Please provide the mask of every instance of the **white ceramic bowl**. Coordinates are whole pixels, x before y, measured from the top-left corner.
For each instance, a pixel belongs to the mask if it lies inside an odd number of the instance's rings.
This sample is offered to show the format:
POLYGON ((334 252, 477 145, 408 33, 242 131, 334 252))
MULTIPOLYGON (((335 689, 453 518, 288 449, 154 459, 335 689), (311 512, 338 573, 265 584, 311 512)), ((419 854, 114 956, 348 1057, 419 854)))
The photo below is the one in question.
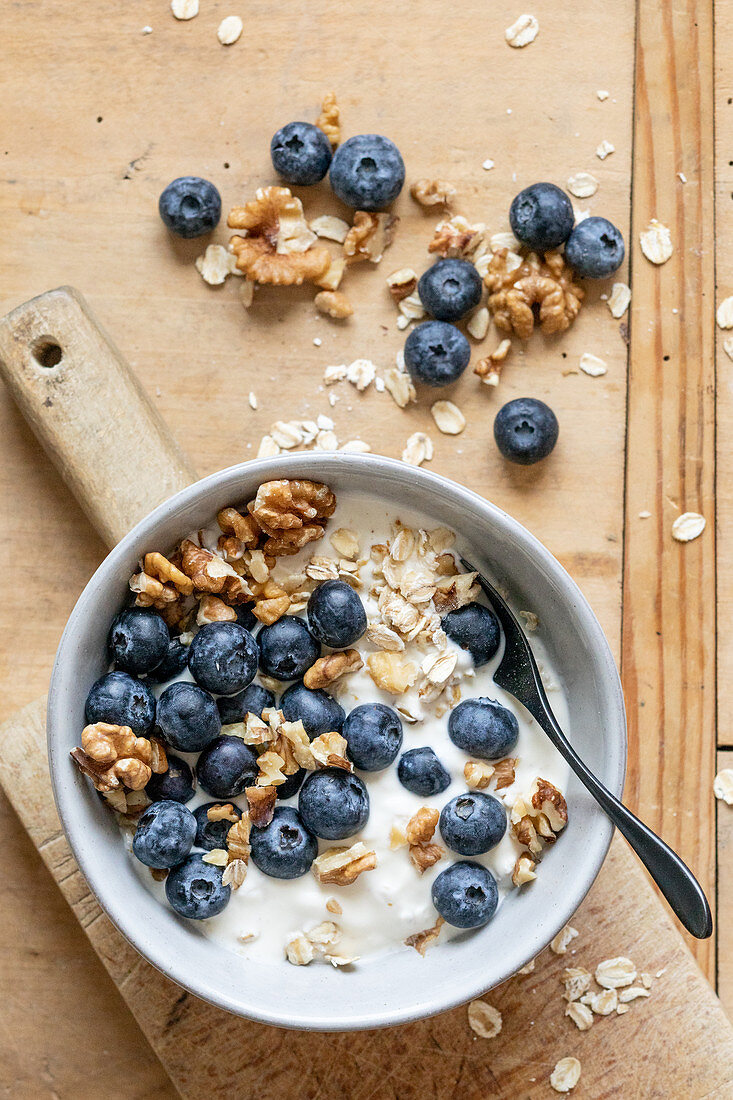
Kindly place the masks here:
POLYGON ((458 531, 471 547, 472 562, 505 585, 517 607, 530 607, 540 616, 543 640, 567 691, 572 741, 586 762, 615 794, 621 795, 625 773, 626 735, 624 706, 618 674, 602 630, 578 588, 550 553, 515 520, 477 495, 435 474, 381 457, 332 453, 292 455, 235 466, 202 480, 161 505, 122 540, 99 567, 75 605, 61 640, 52 676, 48 712, 49 759, 58 810, 70 844, 86 880, 109 917, 140 953, 169 977, 199 997, 234 1013, 280 1026, 308 1029, 341 1030, 387 1026, 434 1014, 475 997, 509 977, 542 950, 573 914, 599 872, 613 832, 607 819, 573 776, 568 786, 569 823, 558 843, 546 854, 536 881, 527 889, 509 894, 486 928, 439 944, 423 956, 407 950, 383 954, 345 973, 323 965, 304 967, 239 960, 156 900, 137 877, 114 820, 68 758, 83 726, 84 702, 92 682, 105 671, 105 642, 110 622, 126 596, 128 579, 145 550, 170 547, 186 532, 202 526, 224 505, 251 500, 258 485, 268 479, 299 476, 327 482, 335 491, 353 489, 379 496, 388 515, 407 505, 458 531))

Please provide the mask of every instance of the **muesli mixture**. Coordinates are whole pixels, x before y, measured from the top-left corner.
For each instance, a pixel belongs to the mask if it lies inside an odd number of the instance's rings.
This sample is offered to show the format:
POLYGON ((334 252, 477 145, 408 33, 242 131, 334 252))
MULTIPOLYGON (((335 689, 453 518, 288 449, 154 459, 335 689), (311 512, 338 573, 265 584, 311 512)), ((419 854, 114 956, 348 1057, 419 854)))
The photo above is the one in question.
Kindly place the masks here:
MULTIPOLYGON (((131 601, 112 622, 108 638, 110 669, 89 691, 80 746, 70 754, 116 815, 144 881, 182 917, 202 922, 205 932, 240 954, 303 965, 319 959, 344 967, 375 951, 407 945, 422 953, 437 939, 487 925, 507 891, 532 883, 545 846, 552 844, 567 822, 565 765, 528 714, 491 679, 503 646, 498 620, 483 600, 475 575, 460 569, 453 532, 407 510, 388 517, 383 503, 349 491, 338 501, 328 486, 305 480, 279 480, 261 484, 252 502, 220 510, 211 527, 187 535, 171 552, 149 551, 130 580, 131 601)), ((564 696, 534 638, 557 716, 567 722, 564 696)))

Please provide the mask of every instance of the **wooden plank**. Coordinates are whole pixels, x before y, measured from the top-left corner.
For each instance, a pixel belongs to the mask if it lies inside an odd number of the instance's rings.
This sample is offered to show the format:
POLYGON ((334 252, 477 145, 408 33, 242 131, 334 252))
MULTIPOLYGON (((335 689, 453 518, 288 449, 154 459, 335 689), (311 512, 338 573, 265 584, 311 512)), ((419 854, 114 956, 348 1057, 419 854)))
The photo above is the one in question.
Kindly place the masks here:
MULTIPOLYGON (((692 866, 710 897, 714 897, 714 820, 710 788, 715 746, 715 634, 714 365, 712 341, 714 236, 712 174, 712 3, 687 1, 673 5, 640 5, 638 11, 632 224, 633 287, 629 381, 622 672, 630 724, 630 763, 626 798, 692 866), (673 258, 656 268, 640 252, 638 236, 654 216, 670 228, 674 245, 673 258), (682 545, 671 538, 671 524, 677 515, 688 510, 702 513, 709 522, 703 537, 682 545)), ((707 975, 715 973, 713 943, 689 943, 707 975)))
MULTIPOLYGON (((733 913, 733 808, 718 800, 716 804, 717 816, 717 895, 719 922, 717 945, 718 951, 717 984, 718 995, 729 1016, 733 1015, 733 923, 730 918, 733 913)), ((717 771, 726 768, 733 768, 733 750, 724 750, 717 753, 717 771)))
POLYGON ((561 958, 545 950, 532 974, 516 976, 488 997, 505 1018, 500 1044, 475 1041, 463 1007, 427 1021, 381 1031, 327 1035, 279 1030, 232 1017, 188 995, 142 960, 103 915, 72 859, 54 809, 44 755, 44 713, 42 703, 33 705, 0 728, 0 741, 9 747, 0 762, 0 775, 43 858, 94 947, 183 1097, 222 1100, 233 1095, 253 1095, 268 1100, 317 1094, 321 1100, 336 1100, 346 1094, 354 1100, 392 1100, 408 1094, 448 1097, 458 1092, 469 1100, 482 1098, 547 1097, 549 1075, 558 1057, 572 1055, 581 1060, 586 1095, 644 1096, 645 1100, 685 1095, 686 1100, 728 1096, 733 1088, 733 1028, 623 841, 617 838, 599 879, 572 921, 579 933, 571 954, 561 958), (648 1002, 634 1005, 625 1019, 598 1020, 590 1032, 580 1033, 564 1015, 561 981, 565 965, 584 965, 592 971, 601 959, 627 953, 641 969, 656 976, 648 1002), (668 1025, 649 1027, 652 1018, 668 1025))

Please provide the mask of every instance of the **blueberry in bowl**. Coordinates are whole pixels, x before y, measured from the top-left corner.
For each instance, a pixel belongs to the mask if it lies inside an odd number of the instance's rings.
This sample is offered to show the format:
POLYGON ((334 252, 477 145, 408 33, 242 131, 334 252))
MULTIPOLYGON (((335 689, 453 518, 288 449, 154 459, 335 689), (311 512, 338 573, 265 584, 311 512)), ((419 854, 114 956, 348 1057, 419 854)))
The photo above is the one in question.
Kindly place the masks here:
POLYGON ((398 767, 398 779, 407 790, 421 797, 427 797, 444 792, 451 785, 451 775, 439 759, 433 748, 429 746, 422 746, 407 750, 400 759, 398 767))
POLYGON ((571 202, 567 194, 554 184, 541 182, 525 188, 513 200, 510 208, 509 219, 512 230, 517 240, 533 251, 543 253, 557 248, 567 240, 573 228, 574 214, 571 202))
POLYGON ((168 627, 162 617, 152 609, 132 607, 124 610, 116 617, 109 632, 108 641, 109 654, 116 667, 132 674, 140 674, 152 671, 167 657, 171 641, 168 627))
POLYGON ((227 849, 227 835, 233 823, 241 817, 241 812, 236 805, 230 804, 230 810, 226 817, 218 817, 214 820, 209 819, 209 811, 215 807, 221 807, 221 802, 209 802, 196 807, 193 812, 196 822, 196 831, 194 846, 205 851, 211 851, 215 849, 227 849))
POLYGON ((221 196, 214 184, 207 180, 193 176, 175 178, 161 193, 159 201, 159 214, 167 228, 175 235, 185 239, 196 238, 210 233, 218 225, 221 215, 221 196))
POLYGON ((402 722, 397 712, 390 707, 380 703, 367 703, 356 707, 350 711, 343 726, 343 734, 347 742, 347 757, 361 770, 370 772, 384 770, 395 760, 401 748, 403 737, 402 722))
POLYGON ((433 882, 431 893, 433 903, 438 912, 449 925, 464 929, 478 928, 487 924, 495 913, 498 903, 498 889, 495 879, 488 869, 472 861, 466 860, 456 862, 439 874, 433 882))
POLYGON ((166 878, 165 891, 167 899, 173 910, 181 916, 196 920, 208 919, 221 913, 229 902, 231 894, 231 887, 222 883, 222 868, 203 862, 200 854, 194 853, 172 870, 166 878))
POLYGON ((169 643, 168 648, 161 662, 146 673, 146 681, 162 685, 180 675, 187 666, 188 656, 188 648, 177 638, 172 638, 169 643))
POLYGON ((483 286, 481 277, 473 264, 466 260, 457 258, 440 259, 420 277, 417 288, 420 299, 427 313, 437 320, 449 322, 458 321, 479 304, 483 286))
POLYGON ((333 731, 341 732, 346 716, 344 709, 335 699, 322 689, 308 689, 301 682, 290 686, 280 699, 280 708, 286 720, 292 722, 302 721, 307 734, 311 739, 321 734, 333 731))
POLYGON ((200 752, 220 734, 221 724, 218 710, 212 696, 201 688, 189 682, 177 682, 166 688, 159 698, 156 716, 157 729, 167 744, 181 752, 200 752))
POLYGON ((275 807, 271 823, 263 828, 251 830, 251 857, 256 867, 265 874, 280 879, 291 879, 300 877, 308 872, 318 852, 316 836, 309 830, 298 811, 291 807, 275 807))
POLYGON ((367 628, 367 618, 361 599, 351 586, 343 581, 334 579, 322 582, 315 588, 308 601, 307 609, 308 623, 311 633, 322 643, 332 648, 338 649, 350 646, 363 636, 367 628))
POLYGON ((90 724, 101 722, 130 727, 136 736, 144 736, 151 731, 156 717, 156 702, 152 692, 143 682, 122 671, 113 671, 101 677, 92 685, 85 703, 85 721, 90 724))
POLYGON ((444 321, 434 320, 421 323, 409 335, 404 346, 404 359, 406 368, 414 382, 437 387, 448 385, 457 380, 465 370, 470 360, 471 350, 466 336, 452 325, 444 321))
POLYGON ((625 249, 623 238, 619 230, 607 219, 600 217, 589 217, 580 222, 573 230, 565 245, 565 257, 575 274, 582 278, 599 279, 606 278, 617 271, 624 259, 625 249))
POLYGON ((519 724, 514 714, 498 702, 485 697, 464 699, 451 711, 448 724, 448 730, 451 741, 458 747, 473 756, 488 760, 497 760, 505 756, 515 748, 519 735, 519 724))
POLYGON ((232 696, 220 696, 216 701, 221 720, 222 726, 244 722, 247 714, 252 713, 261 718, 265 709, 275 707, 275 696, 273 692, 256 683, 252 683, 242 691, 232 696))
POLYGON ((257 636, 257 644, 260 669, 267 675, 282 681, 296 680, 301 678, 320 656, 320 644, 303 620, 294 616, 285 615, 274 623, 261 629, 257 636))
POLYGON ((405 178, 405 165, 397 146, 385 136, 374 134, 365 134, 351 137, 339 147, 334 154, 330 169, 330 182, 333 191, 344 204, 354 209, 370 212, 382 210, 396 199, 402 189, 405 178))
POLYGON ((247 687, 253 680, 257 671, 258 659, 257 643, 248 630, 233 621, 207 623, 199 629, 189 647, 188 666, 197 684, 208 691, 223 695, 233 695, 247 687))
POLYGON ((488 852, 500 842, 507 830, 507 816, 505 808, 499 800, 482 792, 476 791, 459 795, 450 800, 443 808, 440 815, 439 824, 440 833, 447 847, 462 855, 478 855, 488 852))
POLYGON ((200 754, 196 767, 196 774, 200 787, 215 798, 226 799, 234 797, 244 792, 245 788, 255 784, 258 773, 257 755, 241 738, 229 735, 220 735, 208 744, 200 754))
POLYGON ((178 801, 163 800, 154 803, 143 812, 139 819, 133 839, 133 853, 139 861, 154 869, 165 869, 170 868, 181 862, 191 851, 196 833, 196 820, 192 812, 178 801))
POLYGON ((542 401, 532 398, 517 398, 505 404, 497 413, 494 423, 494 436, 498 449, 505 458, 518 465, 531 465, 547 457, 555 447, 559 433, 558 421, 553 411, 542 401))
POLYGON ((489 662, 497 653, 501 637, 499 624, 497 618, 489 608, 475 602, 470 602, 462 607, 454 610, 445 615, 441 625, 448 637, 461 648, 470 653, 474 666, 478 668, 489 662))
POLYGON ((305 825, 318 837, 329 840, 340 840, 351 836, 363 828, 369 816, 369 796, 364 782, 357 776, 337 767, 328 767, 309 774, 300 791, 298 808, 305 825))
POLYGON ((287 183, 302 186, 311 186, 324 178, 331 164, 332 152, 329 141, 325 133, 315 125, 305 122, 296 121, 287 124, 279 129, 272 138, 270 148, 272 163, 275 170, 287 183))
POLYGON ((167 757, 167 770, 162 773, 153 773, 145 788, 146 795, 153 802, 165 800, 187 803, 193 798, 196 790, 196 778, 190 765, 183 758, 168 752, 167 757))

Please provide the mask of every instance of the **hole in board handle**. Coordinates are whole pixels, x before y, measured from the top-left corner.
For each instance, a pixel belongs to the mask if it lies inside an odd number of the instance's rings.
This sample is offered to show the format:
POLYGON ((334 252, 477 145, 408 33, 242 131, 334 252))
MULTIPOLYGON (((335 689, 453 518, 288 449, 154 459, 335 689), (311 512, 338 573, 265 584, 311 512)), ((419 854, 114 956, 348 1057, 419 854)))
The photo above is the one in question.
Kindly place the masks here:
POLYGON ((43 368, 50 369, 59 365, 63 357, 63 351, 59 344, 49 337, 42 337, 35 342, 31 348, 32 354, 37 364, 43 368))

